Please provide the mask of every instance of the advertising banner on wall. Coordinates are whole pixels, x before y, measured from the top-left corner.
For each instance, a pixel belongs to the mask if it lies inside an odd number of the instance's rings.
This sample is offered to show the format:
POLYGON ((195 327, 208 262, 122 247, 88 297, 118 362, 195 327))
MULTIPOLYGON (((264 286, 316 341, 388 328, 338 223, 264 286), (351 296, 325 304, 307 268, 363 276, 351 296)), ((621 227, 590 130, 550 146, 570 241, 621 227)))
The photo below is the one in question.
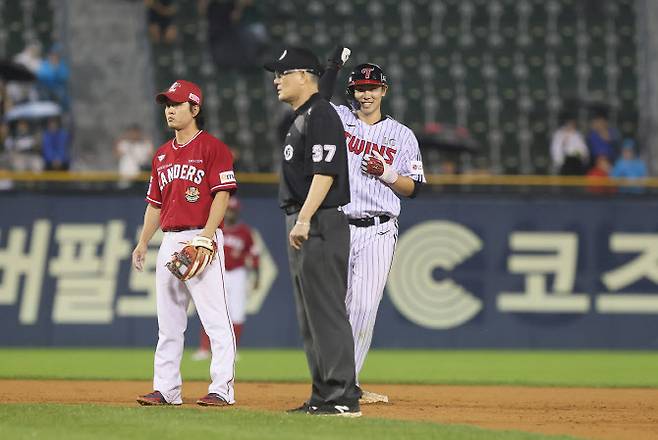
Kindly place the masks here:
MULTIPOLYGON (((372 346, 377 347, 444 348, 658 348, 658 202, 647 199, 618 198, 544 199, 503 196, 444 196, 404 202, 394 263, 380 308, 372 346)), ((50 195, 9 193, 0 195, 0 346, 153 346, 157 337, 154 266, 161 234, 156 235, 150 245, 143 273, 131 268, 131 253, 138 239, 145 203, 136 195, 50 195)), ((255 229, 261 254, 261 271, 258 288, 249 292, 248 315, 242 339, 243 346, 262 347, 300 346, 288 268, 284 218, 274 198, 242 198, 242 219, 255 229)), ((199 323, 193 308, 189 309, 188 345, 197 343, 199 323)))

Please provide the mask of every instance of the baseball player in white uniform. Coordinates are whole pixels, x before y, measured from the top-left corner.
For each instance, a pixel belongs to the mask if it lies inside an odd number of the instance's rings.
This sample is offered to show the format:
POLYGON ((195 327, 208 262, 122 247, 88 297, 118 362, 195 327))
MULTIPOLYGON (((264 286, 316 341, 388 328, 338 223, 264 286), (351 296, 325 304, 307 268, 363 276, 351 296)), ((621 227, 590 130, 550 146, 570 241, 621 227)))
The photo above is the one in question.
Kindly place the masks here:
MULTIPOLYGON (((374 64, 361 64, 355 68, 349 76, 346 93, 353 108, 334 105, 343 123, 348 149, 348 159, 351 202, 342 209, 349 218, 351 238, 346 304, 355 344, 355 361, 357 380, 371 343, 378 308, 390 269, 398 235, 398 217, 400 213, 400 196, 414 198, 425 181, 421 156, 417 140, 411 129, 389 116, 382 116, 381 103, 388 90, 387 78, 381 68, 374 64)), ((337 71, 347 59, 350 50, 346 49, 330 59, 330 64, 321 82, 321 93, 330 96, 337 71)), ((388 402, 388 396, 363 390, 361 403, 388 402)))

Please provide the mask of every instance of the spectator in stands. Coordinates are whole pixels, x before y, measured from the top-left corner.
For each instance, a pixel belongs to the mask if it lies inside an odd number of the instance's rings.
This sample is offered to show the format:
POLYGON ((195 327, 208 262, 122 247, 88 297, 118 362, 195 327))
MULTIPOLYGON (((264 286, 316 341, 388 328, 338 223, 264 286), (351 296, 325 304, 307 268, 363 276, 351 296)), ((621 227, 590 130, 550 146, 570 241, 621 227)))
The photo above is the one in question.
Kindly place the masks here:
POLYGON ((39 172, 43 170, 43 160, 40 153, 40 148, 38 136, 32 130, 27 120, 21 119, 15 122, 15 125, 5 141, 5 147, 9 156, 9 164, 11 169, 15 171, 26 171, 39 172))
POLYGON ((32 42, 34 43, 27 44, 25 48, 19 53, 14 57, 14 61, 26 67, 27 69, 36 74, 40 66, 42 58, 42 49, 41 45, 37 42, 32 42))
POLYGON ((69 148, 70 142, 70 134, 68 130, 62 126, 61 120, 59 116, 48 118, 47 127, 42 136, 42 153, 46 170, 68 170, 70 167, 69 148))
POLYGON ((120 176, 119 188, 128 188, 141 171, 150 171, 151 167, 151 159, 154 152, 153 143, 143 132, 141 126, 137 124, 133 124, 126 129, 116 142, 114 151, 118 161, 118 172, 120 176))
MULTIPOLYGON (((611 173, 611 177, 625 179, 641 179, 648 176, 647 167, 644 161, 638 157, 636 157, 635 148, 635 143, 633 139, 625 139, 623 142, 621 156, 615 163, 611 173)), ((637 186, 621 186, 619 189, 620 192, 633 193, 638 193, 643 192, 644 188, 637 186)))
POLYGON ((211 54, 216 65, 222 67, 250 68, 255 67, 261 68, 261 62, 260 57, 268 39, 266 29, 262 21, 260 5, 252 0, 199 0, 199 9, 202 14, 206 15, 208 24, 208 39, 211 50, 211 54))
MULTIPOLYGON (((10 105, 14 105, 29 101, 34 101, 38 99, 38 93, 36 88, 33 83, 26 82, 8 81, 6 92, 10 105)), ((27 45, 24 49, 13 58, 13 61, 23 66, 36 75, 41 63, 41 45, 37 43, 32 43, 27 45)))
POLYGON ((177 34, 177 28, 174 22, 174 19, 177 12, 177 6, 174 0, 143 0, 147 10, 148 30, 152 42, 157 44, 163 42, 167 44, 171 44, 176 40, 177 34))
POLYGON ((594 161, 600 156, 606 156, 610 164, 614 162, 618 153, 621 136, 618 130, 609 125, 607 110, 603 108, 594 108, 590 123, 590 130, 586 139, 590 152, 590 156, 594 161))
POLYGON ((48 98, 57 101, 64 109, 68 109, 69 105, 68 87, 69 71, 67 63, 62 58, 62 50, 61 45, 55 44, 49 53, 47 58, 42 60, 37 71, 37 77, 39 84, 43 87, 48 98))
POLYGON ((268 40, 268 35, 266 27, 263 21, 263 12, 260 4, 252 0, 238 0, 236 8, 234 12, 235 17, 234 21, 238 23, 238 29, 246 54, 247 59, 255 64, 260 62, 260 56, 266 45, 268 40))
POLYGON ((560 116, 560 128, 553 135, 551 143, 550 150, 554 171, 562 175, 585 175, 587 171, 589 160, 589 153, 585 140, 578 130, 575 114, 565 111, 560 116))
POLYGON ((595 164, 587 173, 587 177, 592 183, 587 187, 587 191, 597 194, 610 194, 615 192, 615 187, 602 185, 601 182, 609 177, 611 165, 606 155, 600 155, 596 157, 595 164))

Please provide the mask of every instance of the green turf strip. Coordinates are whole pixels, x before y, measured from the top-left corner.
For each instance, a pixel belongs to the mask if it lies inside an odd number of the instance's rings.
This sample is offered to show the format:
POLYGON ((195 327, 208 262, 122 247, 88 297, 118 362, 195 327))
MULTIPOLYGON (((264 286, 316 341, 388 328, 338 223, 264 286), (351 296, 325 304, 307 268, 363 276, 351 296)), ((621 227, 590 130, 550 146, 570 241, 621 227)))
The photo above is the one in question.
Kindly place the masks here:
MULTIPOLYGON (((508 384, 538 386, 646 387, 658 387, 658 353, 637 351, 500 351, 478 350, 451 351, 437 350, 430 351, 410 350, 372 350, 361 375, 361 382, 441 384, 508 384)), ((0 349, 0 378, 119 379, 152 380, 153 349, 6 349, 0 349)), ((303 351, 295 350, 263 350, 241 349, 236 376, 239 381, 307 381, 309 376, 303 351)), ((183 358, 182 371, 185 380, 208 380, 209 361, 191 361, 191 352, 187 352, 183 358)))
POLYGON ((476 440, 517 440, 574 439, 566 436, 549 436, 511 431, 492 431, 466 426, 385 420, 365 417, 354 419, 319 417, 248 411, 235 408, 213 408, 203 409, 176 407, 120 407, 85 405, 0 405, 0 431, 2 438, 15 440, 26 439, 115 439, 119 440, 168 439, 260 439, 312 440, 359 439, 395 440, 408 439, 476 440))

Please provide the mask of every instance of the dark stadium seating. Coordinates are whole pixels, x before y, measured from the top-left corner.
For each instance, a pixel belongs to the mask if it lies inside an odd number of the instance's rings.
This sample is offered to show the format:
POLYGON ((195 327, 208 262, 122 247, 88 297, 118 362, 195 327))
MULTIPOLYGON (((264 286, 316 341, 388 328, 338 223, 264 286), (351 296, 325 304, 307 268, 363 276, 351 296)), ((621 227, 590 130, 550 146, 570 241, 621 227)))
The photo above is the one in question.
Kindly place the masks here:
POLYGON ((0 58, 10 58, 22 51, 27 44, 38 41, 46 51, 53 42, 53 9, 57 2, 53 0, 0 0, 0 58))
MULTIPOLYGON (((549 166, 548 144, 559 113, 567 99, 579 109, 581 127, 586 128, 588 103, 604 103, 610 107, 611 122, 629 137, 637 131, 637 87, 634 1, 630 0, 335 0, 262 0, 254 3, 261 8, 271 44, 269 56, 274 56, 282 45, 307 45, 324 59, 335 43, 342 41, 353 49, 352 65, 369 60, 383 65, 392 86, 384 110, 420 133, 428 122, 441 122, 465 126, 482 145, 477 162, 463 156, 463 164, 484 163, 494 173, 547 173, 549 166)), ((183 77, 200 83, 207 95, 206 116, 209 128, 241 152, 241 166, 250 171, 269 171, 278 140, 276 128, 285 108, 275 101, 270 74, 258 68, 248 69, 219 68, 213 64, 207 36, 208 24, 193 2, 180 2, 176 19, 180 37, 173 45, 152 45, 155 89, 167 87, 174 78, 183 77)), ((0 0, 0 57, 12 57, 34 38, 47 48, 53 40, 53 0, 0 0)), ((437 164, 427 163, 428 170, 437 170, 437 164)), ((347 71, 338 80, 344 82, 347 71)))

